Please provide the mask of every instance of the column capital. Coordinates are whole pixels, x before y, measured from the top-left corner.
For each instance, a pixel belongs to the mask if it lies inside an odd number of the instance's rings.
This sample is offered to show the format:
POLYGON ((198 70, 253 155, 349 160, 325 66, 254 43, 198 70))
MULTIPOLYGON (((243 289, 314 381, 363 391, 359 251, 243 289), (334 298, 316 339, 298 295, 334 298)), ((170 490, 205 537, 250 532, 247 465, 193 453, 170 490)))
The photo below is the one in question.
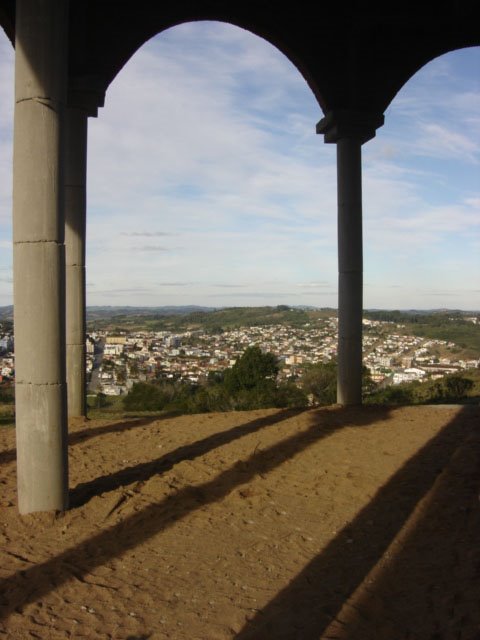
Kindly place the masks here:
POLYGON ((317 124, 316 129, 317 134, 324 134, 325 138, 325 143, 335 143, 344 138, 357 139, 362 144, 375 137, 376 129, 380 127, 384 124, 384 118, 383 114, 365 111, 342 109, 329 111, 317 124))
POLYGON ((68 82, 67 103, 67 108, 77 109, 85 111, 88 117, 97 117, 98 113, 98 108, 104 106, 105 93, 98 79, 93 77, 70 77, 68 82))

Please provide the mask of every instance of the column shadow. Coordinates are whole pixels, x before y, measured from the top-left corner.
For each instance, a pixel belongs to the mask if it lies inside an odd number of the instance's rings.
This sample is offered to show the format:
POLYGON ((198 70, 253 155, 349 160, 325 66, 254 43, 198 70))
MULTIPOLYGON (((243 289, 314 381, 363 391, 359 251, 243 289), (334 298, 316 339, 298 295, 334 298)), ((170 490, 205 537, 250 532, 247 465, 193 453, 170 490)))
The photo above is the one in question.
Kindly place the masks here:
MULTIPOLYGON (((338 615, 345 634, 339 637, 357 640, 373 637, 383 640, 399 638, 446 640, 480 640, 480 511, 479 500, 480 478, 480 435, 478 431, 467 438, 451 458, 449 463, 392 548, 392 553, 374 570, 370 584, 363 584, 345 604, 338 615)), ((332 628, 339 627, 338 623, 333 623, 332 628)))
POLYGON ((219 447, 230 443, 242 437, 278 423, 306 411, 305 409, 286 409, 278 412, 229 429, 223 432, 213 434, 203 439, 180 447, 152 461, 141 463, 121 469, 117 472, 98 477, 88 482, 81 483, 71 490, 69 495, 71 508, 77 508, 83 505, 93 497, 119 488, 134 482, 144 482, 155 475, 163 473, 171 469, 176 464, 185 460, 193 460, 219 447))
MULTIPOLYGON (((386 417, 389 412, 388 408, 371 410, 359 408, 355 411, 346 409, 324 412, 320 410, 311 411, 312 423, 308 429, 290 436, 268 448, 256 451, 248 458, 237 463, 210 481, 196 487, 187 487, 157 503, 152 504, 130 516, 120 523, 103 530, 85 542, 64 552, 45 562, 9 576, 0 582, 0 619, 6 617, 14 610, 21 611, 22 606, 45 596, 57 587, 71 579, 72 575, 78 577, 138 546, 161 531, 170 527, 190 513, 222 499, 237 487, 251 480, 258 474, 266 474, 317 442, 345 426, 364 426, 377 419, 386 417)), ((274 416, 270 416, 257 422, 269 423, 274 416)), ((283 412, 285 420, 293 412, 283 412)), ((251 431, 252 425, 243 426, 251 431)), ((226 439, 220 434, 221 440, 226 439)))
MULTIPOLYGON (((127 431, 140 427, 171 418, 177 414, 159 414, 159 415, 140 418, 134 418, 114 423, 110 423, 94 427, 88 427, 82 430, 69 432, 68 440, 69 446, 84 442, 92 438, 112 433, 127 431)), ((16 449, 14 448, 0 452, 0 464, 5 464, 16 460, 16 449)))
POLYGON ((69 445, 74 445, 80 442, 84 442, 95 437, 107 434, 132 430, 139 427, 146 426, 154 423, 172 418, 173 414, 160 414, 158 415, 128 419, 119 422, 102 425, 95 427, 88 427, 79 431, 74 431, 69 433, 69 445))
MULTIPOLYGON (((299 574, 260 611, 252 618, 236 636, 236 640, 262 640, 267 638, 313 640, 325 637, 348 639, 380 638, 387 640, 411 638, 417 640, 428 638, 443 639, 443 635, 398 635, 394 627, 390 635, 377 635, 373 625, 366 633, 364 627, 359 635, 352 636, 347 628, 341 628, 345 623, 344 618, 336 621, 338 627, 332 635, 323 635, 345 603, 379 561, 418 503, 429 490, 464 438, 474 426, 474 414, 465 409, 403 466, 377 493, 373 499, 299 574), (467 424, 470 416, 472 425, 467 424)), ((453 500, 452 494, 437 496, 438 500, 453 500)), ((441 568, 448 573, 451 567, 447 563, 441 568)), ((442 530, 440 537, 448 536, 448 531, 442 530)), ((477 602, 476 617, 478 621, 480 609, 477 602)), ((428 614, 424 606, 421 610, 423 616, 428 614)), ((430 553, 435 557, 435 549, 431 548, 430 553)), ((462 553, 469 555, 464 548, 462 553)), ((480 562, 476 571, 480 571, 480 562)), ((386 603, 387 610, 391 603, 386 603)))

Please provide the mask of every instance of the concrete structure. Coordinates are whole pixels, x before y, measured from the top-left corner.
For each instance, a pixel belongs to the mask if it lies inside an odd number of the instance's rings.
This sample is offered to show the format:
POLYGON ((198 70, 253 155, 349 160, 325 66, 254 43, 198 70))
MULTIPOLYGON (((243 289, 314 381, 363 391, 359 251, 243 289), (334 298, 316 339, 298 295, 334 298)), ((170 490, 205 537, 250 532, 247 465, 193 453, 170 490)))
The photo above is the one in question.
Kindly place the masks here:
POLYGON ((87 111, 80 107, 69 106, 66 111, 66 159, 65 182, 65 237, 66 279, 66 353, 68 404, 68 415, 73 416, 86 416, 85 346, 86 328, 85 254, 86 226, 86 180, 87 158, 87 111))
POLYGON ((425 63, 446 51, 480 44, 480 33, 474 3, 467 0, 437 6, 434 13, 428 8, 386 3, 382 8, 346 1, 322 7, 322 22, 312 18, 311 6, 304 1, 272 7, 271 3, 206 0, 179 0, 161 3, 93 0, 0 0, 0 23, 17 48, 14 153, 14 263, 19 501, 21 512, 66 508, 66 357, 68 353, 69 408, 72 415, 84 415, 85 247, 85 172, 87 115, 94 115, 110 83, 135 51, 151 37, 179 23, 195 20, 219 20, 243 27, 272 43, 294 63, 311 88, 325 116, 316 130, 337 145, 339 266, 339 364, 338 401, 343 404, 361 403, 362 219, 361 176, 361 147, 383 122, 383 113, 404 83, 425 63), (65 344, 63 168, 66 172, 67 212, 67 349, 65 344), (63 167, 63 111, 68 83, 67 164, 63 167))
POLYGON ((362 206, 361 145, 375 136, 376 129, 383 124, 383 116, 361 112, 343 110, 330 113, 317 124, 317 133, 325 134, 325 143, 337 143, 338 259, 339 270, 338 289, 338 345, 337 356, 338 366, 337 389, 337 403, 344 405, 362 404, 362 328, 363 292, 362 206))
POLYGON ((65 115, 65 250, 66 272, 66 363, 68 398, 68 416, 86 416, 86 344, 86 268, 85 264, 86 226, 86 193, 88 117, 96 117, 98 97, 70 80, 67 107, 65 115))
POLYGON ((67 14, 63 0, 50 0, 39 3, 17 1, 16 30, 13 218, 14 264, 14 312, 15 334, 17 466, 19 509, 21 513, 43 510, 64 510, 68 504, 68 481, 65 364, 65 288, 63 156, 63 116, 66 94, 66 54, 67 14))

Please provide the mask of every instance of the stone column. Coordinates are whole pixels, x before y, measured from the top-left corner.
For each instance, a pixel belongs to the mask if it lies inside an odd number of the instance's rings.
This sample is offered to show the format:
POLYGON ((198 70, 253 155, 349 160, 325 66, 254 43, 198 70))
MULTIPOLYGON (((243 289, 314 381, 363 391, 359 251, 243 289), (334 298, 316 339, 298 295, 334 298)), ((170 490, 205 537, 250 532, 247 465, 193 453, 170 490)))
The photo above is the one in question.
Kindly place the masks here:
POLYGON ((338 366, 337 389, 337 402, 342 405, 354 405, 362 403, 362 333, 363 287, 362 211, 361 145, 375 136, 376 129, 383 124, 383 116, 363 112, 345 111, 331 112, 317 124, 317 133, 325 134, 325 142, 337 144, 338 232, 338 260, 339 268, 338 291, 338 347, 337 352, 338 366))
POLYGON ((87 128, 88 113, 85 109, 68 106, 66 113, 66 141, 65 200, 65 237, 66 259, 66 340, 68 407, 68 416, 86 416, 86 387, 85 356, 86 321, 85 266, 86 214, 87 128))
POLYGON ((65 362, 65 276, 62 149, 63 145, 63 115, 66 85, 67 33, 68 28, 67 17, 68 2, 64 0, 16 0, 16 30, 13 209, 14 271, 14 302, 17 465, 19 511, 23 514, 36 511, 65 510, 68 505, 68 475, 65 362))

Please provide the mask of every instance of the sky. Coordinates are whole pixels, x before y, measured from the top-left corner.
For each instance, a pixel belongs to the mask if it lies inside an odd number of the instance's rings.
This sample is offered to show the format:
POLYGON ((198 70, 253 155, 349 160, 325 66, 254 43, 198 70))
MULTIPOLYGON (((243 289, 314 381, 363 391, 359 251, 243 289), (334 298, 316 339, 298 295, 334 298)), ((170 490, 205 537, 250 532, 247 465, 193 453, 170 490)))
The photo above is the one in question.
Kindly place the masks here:
MULTIPOLYGON (((197 304, 212 307, 285 304, 337 307, 336 188, 336 150, 314 131, 323 113, 299 71, 272 45, 244 30, 222 23, 200 22, 177 26, 148 41, 131 59, 110 85, 97 119, 89 118, 87 257, 87 304, 149 306, 197 304)), ((399 92, 385 114, 385 124, 374 139, 363 146, 364 300, 365 308, 409 309, 450 308, 480 311, 480 51, 479 47, 448 53, 425 66, 399 92)), ((2 32, 0 42, 0 306, 12 303, 11 176, 13 102, 13 50, 2 32)))

